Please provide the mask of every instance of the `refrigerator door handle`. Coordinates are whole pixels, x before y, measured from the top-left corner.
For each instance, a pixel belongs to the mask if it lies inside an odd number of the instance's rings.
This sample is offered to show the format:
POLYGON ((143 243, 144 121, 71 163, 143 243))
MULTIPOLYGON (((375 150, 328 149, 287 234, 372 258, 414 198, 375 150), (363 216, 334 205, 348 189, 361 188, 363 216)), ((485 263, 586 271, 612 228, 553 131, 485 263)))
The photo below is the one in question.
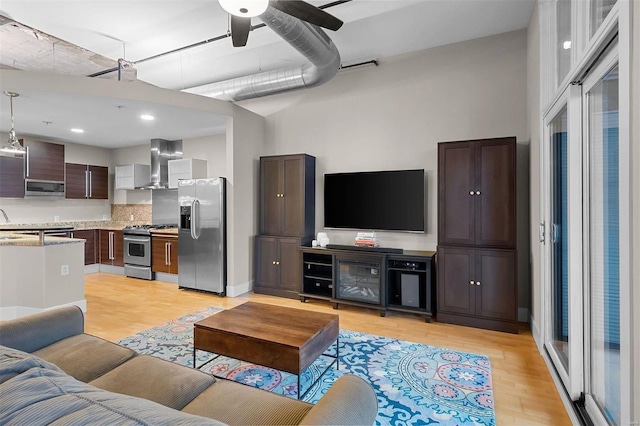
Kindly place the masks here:
POLYGON ((192 239, 196 239, 197 238, 195 234, 196 215, 195 210, 195 204, 196 200, 194 199, 191 203, 191 209, 190 228, 190 235, 192 239))
POLYGON ((200 215, 199 211, 200 203, 199 199, 196 198, 193 203, 192 210, 192 236, 194 239, 198 239, 200 235, 199 225, 200 219, 200 215))

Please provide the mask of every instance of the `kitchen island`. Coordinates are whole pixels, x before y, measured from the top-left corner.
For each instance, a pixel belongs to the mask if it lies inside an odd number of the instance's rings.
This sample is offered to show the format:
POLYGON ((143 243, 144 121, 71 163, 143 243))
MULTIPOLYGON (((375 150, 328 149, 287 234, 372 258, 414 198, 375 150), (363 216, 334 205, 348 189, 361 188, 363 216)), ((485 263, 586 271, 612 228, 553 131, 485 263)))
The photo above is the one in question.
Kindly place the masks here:
POLYGON ((73 304, 86 311, 86 301, 84 297, 84 239, 78 239, 47 236, 44 232, 66 231, 65 227, 48 226, 44 227, 22 226, 11 227, 3 226, 0 230, 0 320, 6 320, 45 310, 73 304))

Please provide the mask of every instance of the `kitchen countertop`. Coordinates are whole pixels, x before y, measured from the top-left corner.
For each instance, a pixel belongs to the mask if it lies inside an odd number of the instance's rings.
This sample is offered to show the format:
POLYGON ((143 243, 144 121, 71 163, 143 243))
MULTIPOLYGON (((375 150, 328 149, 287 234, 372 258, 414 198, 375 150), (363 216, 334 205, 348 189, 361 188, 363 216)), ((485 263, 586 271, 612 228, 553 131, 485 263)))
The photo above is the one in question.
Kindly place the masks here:
POLYGON ((43 242, 38 235, 31 235, 16 233, 11 233, 7 232, 0 234, 0 246, 45 246, 80 243, 86 241, 83 239, 46 236, 43 242))
POLYGON ((177 227, 175 228, 154 229, 149 230, 152 235, 165 236, 178 236, 178 229, 177 227))

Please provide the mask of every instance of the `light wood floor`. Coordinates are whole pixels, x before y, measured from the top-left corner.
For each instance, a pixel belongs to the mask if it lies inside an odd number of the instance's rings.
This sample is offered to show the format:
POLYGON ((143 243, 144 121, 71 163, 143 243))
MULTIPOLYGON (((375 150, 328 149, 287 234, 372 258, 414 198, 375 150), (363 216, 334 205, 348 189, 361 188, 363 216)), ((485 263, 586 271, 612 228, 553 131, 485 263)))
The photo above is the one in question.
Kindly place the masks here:
POLYGON ((250 293, 244 297, 226 298, 185 290, 179 290, 176 284, 127 278, 122 276, 102 273, 85 275, 85 293, 87 304, 85 332, 115 341, 183 315, 208 306, 230 308, 248 300, 314 311, 338 314, 341 328, 486 355, 491 359, 497 425, 571 425, 570 421, 544 361, 538 351, 528 327, 522 325, 518 335, 438 323, 425 323, 423 319, 415 315, 388 312, 386 317, 380 317, 377 311, 341 305, 339 310, 334 310, 329 302, 319 301, 310 301, 304 304, 300 301, 250 293))

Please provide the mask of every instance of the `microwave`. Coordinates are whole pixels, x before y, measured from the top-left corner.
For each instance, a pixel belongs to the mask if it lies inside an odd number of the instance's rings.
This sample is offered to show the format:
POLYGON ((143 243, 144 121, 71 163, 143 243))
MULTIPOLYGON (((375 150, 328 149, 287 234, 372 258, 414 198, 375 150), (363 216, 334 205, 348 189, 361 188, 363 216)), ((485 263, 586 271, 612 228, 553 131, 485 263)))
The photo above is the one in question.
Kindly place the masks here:
POLYGON ((40 197, 65 198, 65 183, 61 181, 49 181, 26 179, 25 182, 25 197, 40 197))

